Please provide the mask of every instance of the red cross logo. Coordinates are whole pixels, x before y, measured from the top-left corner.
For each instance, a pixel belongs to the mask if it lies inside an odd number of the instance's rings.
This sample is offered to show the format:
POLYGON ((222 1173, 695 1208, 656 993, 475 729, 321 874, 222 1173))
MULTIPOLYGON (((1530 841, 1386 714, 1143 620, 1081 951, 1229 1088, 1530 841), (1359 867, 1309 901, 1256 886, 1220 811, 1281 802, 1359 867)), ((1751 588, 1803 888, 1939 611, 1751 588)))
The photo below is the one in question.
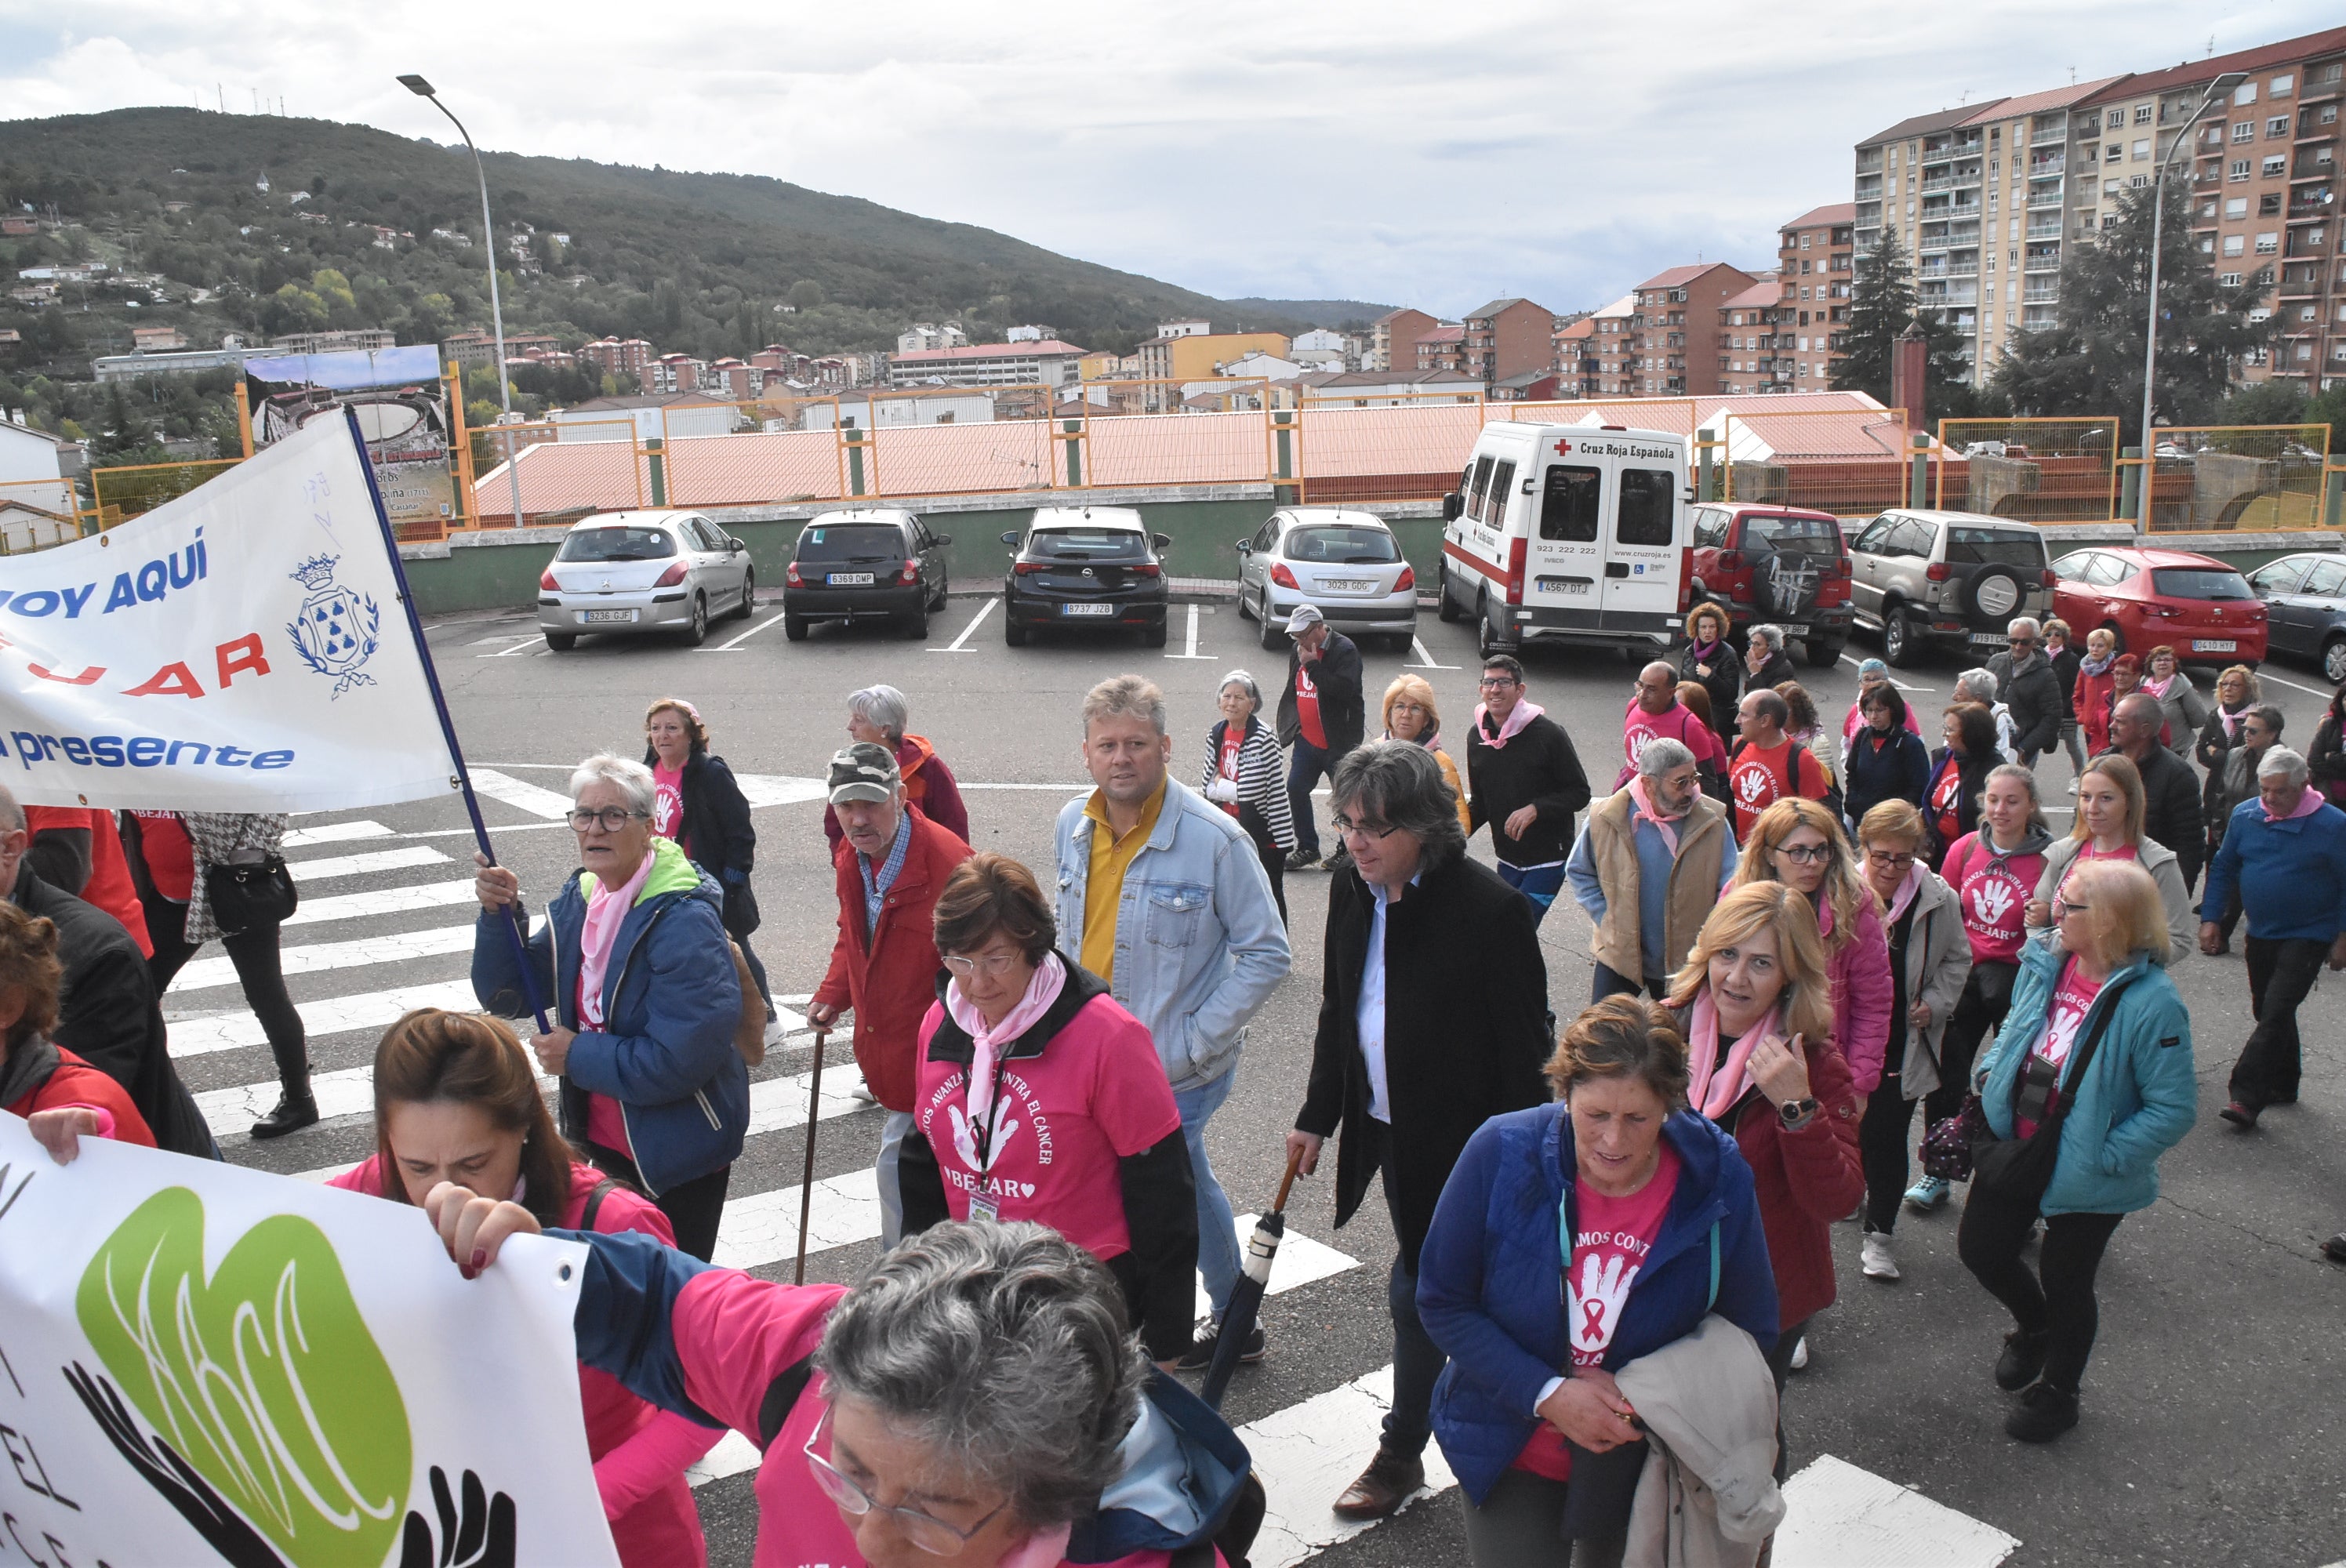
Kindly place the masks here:
POLYGON ((1560 455, 1569 454, 1573 449, 1568 440, 1559 440, 1556 444, 1555 450, 1560 455))

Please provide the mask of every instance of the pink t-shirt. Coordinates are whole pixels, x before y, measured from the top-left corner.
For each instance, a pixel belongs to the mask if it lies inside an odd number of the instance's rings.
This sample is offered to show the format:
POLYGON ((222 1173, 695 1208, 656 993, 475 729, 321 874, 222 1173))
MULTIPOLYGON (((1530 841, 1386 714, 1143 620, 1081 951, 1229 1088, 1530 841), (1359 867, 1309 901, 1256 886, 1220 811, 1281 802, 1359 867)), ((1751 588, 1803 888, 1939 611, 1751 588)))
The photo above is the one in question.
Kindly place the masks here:
MULTIPOLYGON (((2051 1068, 2057 1080, 2072 1054, 2081 1026, 2103 983, 2086 975, 2074 955, 2066 962, 2048 1009, 2046 1019, 2030 1050, 2030 1063, 2042 1062, 2051 1068)), ((2016 1117, 2015 1131, 2019 1137, 2031 1136, 2039 1124, 2035 1118, 2016 1117)), ((2057 1087, 2047 1097, 2045 1108, 2047 1115, 2060 1100, 2057 1087)))
POLYGON ((675 840, 678 838, 681 820, 681 770, 656 763, 652 770, 657 786, 652 824, 655 833, 675 840))
POLYGON ((1698 764, 1708 762, 1715 768, 1724 768, 1725 752, 1715 732, 1681 702, 1658 715, 1647 712, 1637 699, 1632 698, 1623 718, 1625 765, 1614 784, 1617 790, 1627 784, 1646 748, 1657 738, 1675 739, 1688 748, 1698 764))
POLYGON ((2082 843, 2078 850, 2064 871, 2060 884, 2055 891, 2056 896, 2066 895, 2071 879, 2079 866, 2090 860, 2105 859, 2115 860, 2138 860, 2137 845, 2124 844, 2110 851, 2099 851, 2089 838, 2082 843))
MULTIPOLYGON (((1665 1141, 1654 1176, 1636 1192, 1617 1198, 1598 1193, 1581 1178, 1575 1182, 1576 1237, 1565 1283, 1573 1368, 1600 1367, 1619 1322, 1620 1313, 1663 1224, 1679 1176, 1682 1162, 1665 1141)), ((1562 1435, 1545 1420, 1539 1421, 1512 1466, 1556 1481, 1570 1480, 1571 1453, 1562 1435)))
POLYGON ((972 1193, 983 1191, 1003 1220, 1029 1219, 1048 1225, 1105 1261, 1130 1249, 1117 1161, 1146 1151, 1181 1127, 1179 1115, 1161 1063, 1145 1026, 1106 994, 1088 1001, 1037 1055, 1002 1060, 999 1088, 984 1126, 974 1126, 966 1112, 966 1069, 959 1064, 931 1059, 928 1046, 945 1016, 941 1003, 932 1005, 921 1029, 914 1121, 936 1156, 952 1218, 968 1219, 972 1193))
POLYGON ((2025 937, 2025 909, 2043 872, 2045 856, 2034 853, 2011 857, 1998 870, 1991 846, 1981 832, 1974 832, 1954 841, 1941 870, 1958 894, 1959 908, 1975 960, 2016 963, 2025 937))
MULTIPOLYGON (((587 1137, 588 1141, 633 1159, 633 1151, 622 1110, 617 1100, 600 1092, 588 1092, 587 1137)), ((601 993, 586 986, 582 973, 578 994, 578 1014, 584 1031, 599 1032, 603 1024, 601 993)))

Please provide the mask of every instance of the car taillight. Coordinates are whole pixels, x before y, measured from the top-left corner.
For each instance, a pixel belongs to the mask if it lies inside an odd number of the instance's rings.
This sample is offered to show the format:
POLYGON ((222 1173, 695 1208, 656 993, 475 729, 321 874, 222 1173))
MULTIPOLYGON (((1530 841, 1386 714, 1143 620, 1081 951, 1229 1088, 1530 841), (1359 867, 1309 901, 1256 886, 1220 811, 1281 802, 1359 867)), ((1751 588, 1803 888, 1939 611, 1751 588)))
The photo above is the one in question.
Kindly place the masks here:
POLYGON ((685 581, 688 568, 686 563, 679 560, 668 568, 656 581, 654 587, 665 587, 678 585, 685 581))
POLYGON ((1693 549, 1691 545, 1681 546, 1678 594, 1677 608, 1681 615, 1689 610, 1693 601, 1693 549))
POLYGON ((1415 589, 1415 580, 1413 568, 1404 564, 1403 568, 1395 582, 1392 591, 1396 593, 1415 589))
POLYGON ((1931 564, 1926 567, 1925 575, 1927 580, 1934 582, 1944 582, 1950 578, 1950 569, 1947 564, 1942 562, 1931 564))
POLYGON ((1511 541, 1505 591, 1507 604, 1519 606, 1524 600, 1527 542, 1525 536, 1516 535, 1511 541))
POLYGON ((1127 569, 1132 575, 1152 577, 1162 575, 1162 568, 1160 564, 1153 562, 1145 562, 1130 565, 1127 569))
POLYGON ((1274 585, 1292 589, 1300 587, 1290 569, 1283 563, 1275 563, 1270 573, 1270 580, 1274 585))
POLYGON ((2059 580, 2056 574, 2048 568, 2042 572, 2041 575, 2043 586, 2049 588, 2055 587, 2059 580))
POLYGON ((1837 564, 1837 575, 1845 580, 1853 580, 1853 565, 1851 559, 1845 555, 1840 558, 1837 564))
POLYGON ((543 573, 538 584, 542 589, 549 591, 560 591, 561 585, 555 576, 549 565, 543 573))
POLYGON ((918 581, 919 565, 918 559, 906 559, 903 563, 899 577, 900 585, 910 585, 914 584, 918 581))
POLYGON ((806 585, 798 563, 794 559, 786 565, 786 585, 790 586, 801 587, 806 585))
POLYGON ((1046 569, 1046 563, 1033 561, 1020 561, 1014 564, 1013 571, 1015 575, 1025 575, 1037 574, 1046 569))

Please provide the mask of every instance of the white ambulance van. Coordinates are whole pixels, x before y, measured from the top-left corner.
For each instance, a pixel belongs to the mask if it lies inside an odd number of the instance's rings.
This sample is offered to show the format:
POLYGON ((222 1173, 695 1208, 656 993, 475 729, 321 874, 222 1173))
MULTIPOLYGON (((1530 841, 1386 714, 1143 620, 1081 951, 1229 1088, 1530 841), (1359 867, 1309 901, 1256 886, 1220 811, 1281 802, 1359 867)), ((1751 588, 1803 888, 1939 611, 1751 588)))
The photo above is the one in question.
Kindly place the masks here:
POLYGON ((1445 623, 1474 616, 1483 654, 1516 651, 1533 640, 1647 651, 1666 648, 1678 634, 1679 619, 1689 607, 1692 571, 1686 436, 1617 426, 1577 426, 1504 422, 1484 426, 1456 492, 1446 496, 1438 613, 1445 623))

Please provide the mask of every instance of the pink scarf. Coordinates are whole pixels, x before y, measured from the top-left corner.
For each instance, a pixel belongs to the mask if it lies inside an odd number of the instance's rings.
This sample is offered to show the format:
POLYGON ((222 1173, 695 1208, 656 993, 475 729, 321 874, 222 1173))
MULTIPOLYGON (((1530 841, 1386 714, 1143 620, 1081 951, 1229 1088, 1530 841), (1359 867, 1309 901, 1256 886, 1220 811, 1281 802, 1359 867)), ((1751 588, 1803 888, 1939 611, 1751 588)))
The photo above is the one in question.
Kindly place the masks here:
POLYGON ((1678 839, 1675 822, 1683 820, 1684 812, 1678 818, 1664 819, 1652 801, 1646 779, 1642 775, 1633 776, 1627 788, 1633 802, 1632 829, 1639 819, 1651 822, 1664 840, 1674 858, 1678 852, 1678 839))
POLYGON ((2247 705, 2237 710, 2225 709, 2219 705, 2216 715, 2221 722, 2229 742, 2238 743, 2240 727, 2249 709, 2247 705))
POLYGON ((995 1072, 1001 1048, 1015 1041, 1050 1009, 1064 990, 1067 976, 1064 962, 1054 952, 1037 966, 1024 996, 997 1024, 988 1027, 980 1010, 964 996, 958 977, 949 982, 944 999, 953 1020, 969 1034, 974 1044, 974 1055, 964 1098, 971 1125, 984 1125, 991 1109, 995 1072))
POLYGON ((2321 791, 2309 784, 2303 791, 2298 805, 2285 818, 2274 816, 2268 809, 2265 812, 2264 820, 2269 823, 2283 820, 2292 820, 2310 816, 2319 810, 2327 801, 2321 791))
POLYGON ((1484 725, 1488 704, 1478 704, 1474 717, 1475 728, 1485 743, 1494 749, 1503 749, 1509 739, 1544 712, 1542 707, 1519 698, 1494 738, 1484 725))
POLYGON ((2143 693, 2151 696, 2163 703, 2168 690, 2178 677, 2171 676, 2163 680, 2153 680, 2146 674, 2138 683, 2137 689, 2143 693))
POLYGON ((616 889, 606 888, 597 879, 588 896, 586 911, 582 922, 579 1012, 582 1023, 591 1030, 600 1030, 603 1024, 603 988, 607 967, 624 919, 639 896, 653 866, 655 855, 648 849, 629 880, 616 889))
POLYGON ((1923 870, 1919 862, 1910 866, 1902 881, 1890 902, 1887 924, 1894 926, 1918 894, 1923 870))
POLYGON ((1751 1085, 1748 1062, 1759 1043, 1778 1030, 1779 1012, 1775 1007, 1739 1038, 1725 1064, 1718 1064, 1719 1027, 1718 1013, 1707 983, 1693 1003, 1688 1054, 1690 1073, 1688 1101, 1706 1116, 1715 1121, 1729 1111, 1751 1085))

